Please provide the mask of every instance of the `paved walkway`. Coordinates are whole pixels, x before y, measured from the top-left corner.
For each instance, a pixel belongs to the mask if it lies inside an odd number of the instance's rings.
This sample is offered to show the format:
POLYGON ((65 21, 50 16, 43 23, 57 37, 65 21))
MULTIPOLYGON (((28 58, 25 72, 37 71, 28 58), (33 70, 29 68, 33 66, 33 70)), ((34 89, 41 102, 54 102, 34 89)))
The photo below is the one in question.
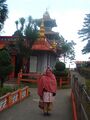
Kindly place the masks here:
POLYGON ((31 88, 31 96, 27 98, 20 103, 19 103, 8 109, 1 112, 0 113, 0 120, 73 120, 72 110, 71 99, 71 89, 61 89, 57 91, 56 99, 54 103, 53 110, 50 116, 43 116, 42 112, 38 107, 38 103, 39 99, 37 95, 37 89, 35 88, 31 88))

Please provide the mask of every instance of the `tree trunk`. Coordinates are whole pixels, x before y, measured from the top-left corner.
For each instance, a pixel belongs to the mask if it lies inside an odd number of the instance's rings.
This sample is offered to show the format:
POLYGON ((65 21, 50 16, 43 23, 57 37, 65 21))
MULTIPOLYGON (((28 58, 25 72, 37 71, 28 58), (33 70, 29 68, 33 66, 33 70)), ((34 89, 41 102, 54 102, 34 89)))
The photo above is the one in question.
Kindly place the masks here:
POLYGON ((64 53, 64 64, 66 61, 66 55, 64 53))
POLYGON ((0 87, 3 88, 4 79, 2 77, 0 87))

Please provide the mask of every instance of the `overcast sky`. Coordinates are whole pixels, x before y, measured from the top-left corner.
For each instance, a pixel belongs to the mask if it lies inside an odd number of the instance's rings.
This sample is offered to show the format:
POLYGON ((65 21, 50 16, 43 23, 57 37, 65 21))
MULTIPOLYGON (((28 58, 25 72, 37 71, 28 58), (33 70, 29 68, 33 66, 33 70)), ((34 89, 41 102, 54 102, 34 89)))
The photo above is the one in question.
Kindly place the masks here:
POLYGON ((43 14, 46 10, 47 7, 49 13, 51 17, 51 18, 56 19, 57 26, 59 26, 54 30, 57 31, 67 40, 74 40, 77 44, 75 48, 76 54, 76 60, 87 60, 89 55, 85 55, 85 56, 81 54, 81 49, 84 47, 82 46, 86 43, 81 42, 81 39, 79 39, 79 35, 77 33, 82 27, 85 14, 90 13, 90 0, 7 0, 8 7, 9 11, 8 18, 5 23, 4 27, 4 31, 6 31, 1 35, 5 35, 9 36, 13 34, 16 29, 15 25, 15 21, 19 19, 20 17, 24 17, 26 18, 31 15, 34 18, 42 18, 43 14))

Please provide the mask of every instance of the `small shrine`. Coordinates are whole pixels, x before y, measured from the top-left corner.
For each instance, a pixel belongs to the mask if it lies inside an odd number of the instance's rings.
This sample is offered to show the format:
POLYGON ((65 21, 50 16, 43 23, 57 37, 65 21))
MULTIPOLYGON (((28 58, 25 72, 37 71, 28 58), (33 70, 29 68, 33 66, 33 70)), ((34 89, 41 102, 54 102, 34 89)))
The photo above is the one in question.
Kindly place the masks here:
POLYGON ((30 57, 30 70, 29 68, 30 72, 39 72, 41 73, 45 71, 48 66, 50 66, 52 68, 54 67, 56 60, 57 56, 56 51, 56 46, 55 44, 51 45, 48 41, 45 35, 45 29, 43 20, 42 18, 42 22, 41 24, 39 33, 39 37, 33 45, 32 48, 33 53, 32 54, 30 57))

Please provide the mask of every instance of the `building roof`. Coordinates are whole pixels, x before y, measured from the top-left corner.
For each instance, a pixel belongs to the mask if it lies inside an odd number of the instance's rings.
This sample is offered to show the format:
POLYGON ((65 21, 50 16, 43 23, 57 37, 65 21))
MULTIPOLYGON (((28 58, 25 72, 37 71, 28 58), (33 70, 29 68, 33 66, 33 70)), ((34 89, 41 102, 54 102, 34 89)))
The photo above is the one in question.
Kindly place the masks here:
POLYGON ((19 37, 13 36, 0 36, 0 41, 17 41, 15 40, 19 39, 19 37))
POLYGON ((46 30, 45 34, 50 34, 54 35, 59 34, 58 32, 50 31, 47 32, 46 30))
POLYGON ((45 33, 44 22, 42 18, 42 22, 40 28, 39 37, 35 42, 32 47, 32 50, 36 50, 47 51, 51 51, 55 52, 55 49, 52 48, 54 47, 50 45, 50 44, 45 37, 45 33))
POLYGON ((32 49, 32 50, 36 50, 47 51, 52 51, 52 47, 44 37, 44 39, 42 38, 43 39, 40 38, 33 44, 32 49))

